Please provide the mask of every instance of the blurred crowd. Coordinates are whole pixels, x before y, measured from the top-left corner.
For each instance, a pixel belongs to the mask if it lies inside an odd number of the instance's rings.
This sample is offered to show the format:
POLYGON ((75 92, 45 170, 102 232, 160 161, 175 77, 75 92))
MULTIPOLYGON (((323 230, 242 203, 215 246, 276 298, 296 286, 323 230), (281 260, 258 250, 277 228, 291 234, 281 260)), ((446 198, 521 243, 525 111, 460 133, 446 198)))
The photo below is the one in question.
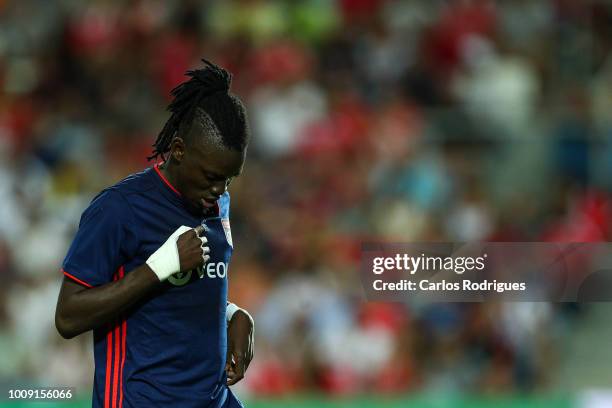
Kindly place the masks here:
POLYGON ((169 92, 204 56, 234 73, 233 91, 247 102, 253 136, 244 173, 232 186, 232 223, 235 251, 230 270, 230 300, 250 310, 257 320, 255 357, 239 394, 278 395, 307 391, 341 395, 367 392, 450 391, 474 393, 544 390, 562 361, 561 346, 579 315, 572 305, 541 303, 464 304, 365 303, 357 269, 362 241, 607 241, 611 239, 612 141, 612 6, 605 0, 432 0, 160 1, 1 0, 0 5, 0 267, 3 284, 0 288, 0 382, 76 385, 88 393, 92 377, 91 336, 65 341, 55 331, 53 317, 61 275, 59 268, 84 208, 99 190, 146 166, 152 143, 168 116, 169 92))

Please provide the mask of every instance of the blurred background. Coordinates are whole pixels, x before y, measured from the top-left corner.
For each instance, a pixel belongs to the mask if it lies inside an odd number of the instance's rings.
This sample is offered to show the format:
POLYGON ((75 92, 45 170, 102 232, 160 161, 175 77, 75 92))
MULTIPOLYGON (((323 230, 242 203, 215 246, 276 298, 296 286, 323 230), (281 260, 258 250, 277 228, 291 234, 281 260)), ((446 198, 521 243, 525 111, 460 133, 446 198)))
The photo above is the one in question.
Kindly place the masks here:
POLYGON ((609 241, 612 233, 612 4, 606 0, 430 0, 158 1, 0 0, 0 285, 0 384, 75 386, 81 400, 65 406, 90 406, 93 367, 91 335, 63 341, 54 329, 53 316, 61 279, 60 264, 76 230, 80 214, 99 190, 146 166, 152 143, 167 118, 169 92, 204 56, 234 73, 233 91, 248 104, 253 136, 244 175, 231 186, 234 255, 230 270, 230 300, 250 310, 257 322, 255 361, 235 391, 251 407, 399 406, 430 407, 612 407, 612 308, 607 304, 504 303, 498 304, 390 304, 365 302, 358 272, 361 241, 609 241))

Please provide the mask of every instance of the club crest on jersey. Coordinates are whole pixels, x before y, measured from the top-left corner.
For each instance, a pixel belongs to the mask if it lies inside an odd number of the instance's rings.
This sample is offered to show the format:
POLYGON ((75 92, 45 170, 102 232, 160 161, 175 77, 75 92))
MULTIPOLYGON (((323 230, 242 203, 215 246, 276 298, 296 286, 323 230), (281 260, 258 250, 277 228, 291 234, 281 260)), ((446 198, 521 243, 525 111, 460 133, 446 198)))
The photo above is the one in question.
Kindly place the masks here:
POLYGON ((188 271, 175 273, 168 278, 168 281, 175 286, 182 286, 188 283, 192 275, 192 271, 190 270, 188 271))
POLYGON ((228 243, 233 249, 233 244, 232 240, 230 224, 229 218, 222 218, 221 223, 228 243))

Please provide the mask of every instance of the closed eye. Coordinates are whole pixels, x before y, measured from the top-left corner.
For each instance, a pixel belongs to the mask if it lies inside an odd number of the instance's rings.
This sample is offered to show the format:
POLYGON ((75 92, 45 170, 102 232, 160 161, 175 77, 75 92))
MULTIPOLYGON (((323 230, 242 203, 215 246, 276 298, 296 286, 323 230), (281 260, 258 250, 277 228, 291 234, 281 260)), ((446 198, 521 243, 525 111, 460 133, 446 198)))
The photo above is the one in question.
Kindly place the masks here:
POLYGON ((211 173, 205 173, 206 180, 210 182, 210 183, 214 183, 222 181, 226 185, 226 189, 231 183, 239 174, 235 176, 227 177, 222 176, 211 173))
POLYGON ((210 173, 206 173, 205 176, 208 181, 212 182, 216 182, 226 180, 226 178, 221 176, 210 173))

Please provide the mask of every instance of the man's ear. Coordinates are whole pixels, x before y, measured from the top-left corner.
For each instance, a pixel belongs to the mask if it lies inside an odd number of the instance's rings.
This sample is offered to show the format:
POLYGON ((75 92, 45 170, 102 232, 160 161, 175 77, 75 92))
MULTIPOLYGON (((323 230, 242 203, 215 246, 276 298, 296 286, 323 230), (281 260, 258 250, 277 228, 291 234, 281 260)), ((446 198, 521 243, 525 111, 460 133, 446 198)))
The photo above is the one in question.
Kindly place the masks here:
POLYGON ((170 158, 180 163, 183 160, 185 152, 185 144, 184 140, 180 137, 175 137, 172 141, 171 143, 170 158))

